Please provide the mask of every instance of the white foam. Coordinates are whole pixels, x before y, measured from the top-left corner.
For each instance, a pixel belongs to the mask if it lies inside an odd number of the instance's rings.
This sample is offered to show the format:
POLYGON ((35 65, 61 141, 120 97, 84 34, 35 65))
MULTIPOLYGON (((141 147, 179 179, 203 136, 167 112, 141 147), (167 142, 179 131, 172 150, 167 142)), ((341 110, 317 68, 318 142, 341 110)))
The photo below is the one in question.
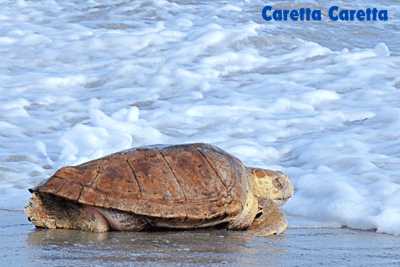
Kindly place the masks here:
MULTIPOLYGON (((262 0, 219 2, 206 1, 174 2, 163 0, 122 1, 117 5, 110 0, 74 2, 64 0, 39 2, 20 0, 2 3, 0 14, 0 208, 20 209, 28 203, 28 189, 54 173, 61 166, 74 165, 132 147, 164 143, 209 142, 240 158, 246 165, 279 170, 289 175, 294 183, 295 195, 281 208, 288 219, 290 227, 349 227, 357 229, 375 229, 379 232, 399 235, 400 149, 399 57, 398 18, 391 15, 388 22, 372 21, 368 23, 342 22, 332 24, 326 16, 319 22, 265 22, 261 16, 261 8, 266 5, 262 0)), ((374 8, 363 1, 346 1, 342 4, 357 9, 374 8)), ((300 5, 290 1, 289 8, 315 7, 315 2, 304 0, 300 5)), ((383 1, 378 8, 399 9, 391 1, 383 1)))

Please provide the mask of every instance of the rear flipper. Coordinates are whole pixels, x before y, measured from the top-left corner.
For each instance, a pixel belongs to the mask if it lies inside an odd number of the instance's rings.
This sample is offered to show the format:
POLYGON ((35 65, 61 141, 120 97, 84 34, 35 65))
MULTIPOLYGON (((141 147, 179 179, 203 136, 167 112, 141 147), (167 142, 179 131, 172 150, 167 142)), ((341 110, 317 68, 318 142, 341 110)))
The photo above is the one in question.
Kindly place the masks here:
POLYGON ((96 207, 92 207, 99 213, 106 218, 110 226, 113 230, 128 231, 138 231, 147 229, 150 225, 145 220, 138 216, 132 213, 128 212, 102 208, 96 207))
POLYGON ((33 194, 29 201, 29 205, 23 208, 28 217, 28 219, 38 227, 51 229, 60 228, 84 230, 95 232, 105 232, 109 230, 110 226, 106 218, 94 209, 90 207, 86 206, 54 196, 43 194, 33 193, 33 194))
POLYGON ((258 198, 259 202, 259 206, 263 209, 261 211, 262 215, 255 219, 250 228, 250 232, 255 232, 256 235, 261 236, 266 236, 274 234, 279 234, 286 230, 288 224, 283 214, 279 209, 277 205, 270 199, 262 198, 258 198))
POLYGON ((148 223, 144 220, 133 214, 128 212, 114 210, 91 206, 84 205, 58 197, 46 194, 34 193, 29 201, 29 205, 24 208, 29 220, 34 223, 37 227, 53 229, 59 228, 83 230, 95 232, 105 232, 111 229, 115 230, 136 231, 142 230, 148 227, 148 223))

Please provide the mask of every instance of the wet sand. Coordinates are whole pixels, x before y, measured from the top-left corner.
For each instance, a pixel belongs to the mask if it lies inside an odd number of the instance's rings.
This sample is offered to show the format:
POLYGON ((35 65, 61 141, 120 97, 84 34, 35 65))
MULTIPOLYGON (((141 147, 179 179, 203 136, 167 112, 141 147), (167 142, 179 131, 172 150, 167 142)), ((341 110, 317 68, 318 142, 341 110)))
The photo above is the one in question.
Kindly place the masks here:
POLYGON ((282 234, 268 237, 255 237, 246 232, 239 232, 220 230, 173 231, 129 233, 123 232, 93 233, 71 230, 57 230, 37 229, 29 222, 22 211, 10 211, 0 210, 0 236, 1 240, 0 249, 1 266, 152 266, 156 265, 179 266, 218 266, 222 265, 233 266, 247 265, 258 266, 317 266, 321 265, 338 266, 381 266, 385 265, 396 266, 400 264, 400 237, 369 232, 346 229, 289 229, 282 234))

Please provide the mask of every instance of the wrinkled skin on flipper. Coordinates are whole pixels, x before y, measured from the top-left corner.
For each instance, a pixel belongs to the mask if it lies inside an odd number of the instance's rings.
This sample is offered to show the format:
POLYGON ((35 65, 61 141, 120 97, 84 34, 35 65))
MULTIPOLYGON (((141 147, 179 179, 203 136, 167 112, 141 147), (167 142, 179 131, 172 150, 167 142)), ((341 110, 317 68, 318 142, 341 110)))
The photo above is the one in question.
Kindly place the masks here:
POLYGON ((109 209, 105 209, 91 206, 84 205, 47 194, 40 194, 34 193, 32 197, 29 201, 29 205, 24 208, 25 213, 28 215, 29 220, 33 222, 37 227, 53 229, 59 228, 70 229, 83 230, 95 232, 105 232, 110 230, 131 231, 139 231, 145 229, 149 226, 147 222, 139 217, 131 213, 109 209))
POLYGON ((106 232, 111 228, 105 217, 99 213, 92 207, 78 204, 52 195, 44 194, 34 193, 29 201, 29 205, 23 208, 28 217, 28 219, 38 227, 52 229, 61 228, 82 230, 86 230, 94 232, 106 232))
POLYGON ((254 220, 250 228, 250 231, 259 236, 266 236, 274 234, 279 234, 286 230, 288 224, 283 214, 279 209, 276 203, 270 199, 262 198, 258 198, 259 204, 261 208, 261 216, 260 216, 254 220))

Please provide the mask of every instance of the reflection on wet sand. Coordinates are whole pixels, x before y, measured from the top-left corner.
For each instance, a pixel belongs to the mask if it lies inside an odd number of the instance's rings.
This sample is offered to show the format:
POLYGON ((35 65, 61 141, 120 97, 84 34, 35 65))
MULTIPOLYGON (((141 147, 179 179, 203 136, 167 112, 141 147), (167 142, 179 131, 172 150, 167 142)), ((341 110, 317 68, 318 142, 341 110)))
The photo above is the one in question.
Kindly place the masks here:
MULTIPOLYGON (((253 236, 247 232, 238 232, 223 230, 209 230, 205 229, 189 231, 128 232, 91 233, 85 231, 36 229, 27 235, 26 242, 29 247, 33 248, 31 257, 36 258, 52 257, 60 261, 69 261, 106 262, 162 263, 221 264, 227 263, 231 264, 266 263, 266 254, 285 253, 285 248, 273 243, 285 241, 285 234, 266 238, 253 236)), ((270 263, 280 263, 274 261, 270 263)))
POLYGON ((92 233, 83 231, 36 229, 27 221, 25 214, 21 211, 0 211, 0 257, 2 266, 91 266, 152 266, 162 264, 168 266, 191 266, 196 265, 219 266, 223 265, 238 266, 248 264, 259 266, 307 266, 322 265, 335 266, 340 265, 377 266, 400 264, 399 236, 379 234, 372 232, 347 229, 326 229, 322 228, 308 229, 289 229, 279 236, 256 237, 245 231, 241 232, 205 229, 194 231, 168 231, 134 233, 120 232, 92 233))

